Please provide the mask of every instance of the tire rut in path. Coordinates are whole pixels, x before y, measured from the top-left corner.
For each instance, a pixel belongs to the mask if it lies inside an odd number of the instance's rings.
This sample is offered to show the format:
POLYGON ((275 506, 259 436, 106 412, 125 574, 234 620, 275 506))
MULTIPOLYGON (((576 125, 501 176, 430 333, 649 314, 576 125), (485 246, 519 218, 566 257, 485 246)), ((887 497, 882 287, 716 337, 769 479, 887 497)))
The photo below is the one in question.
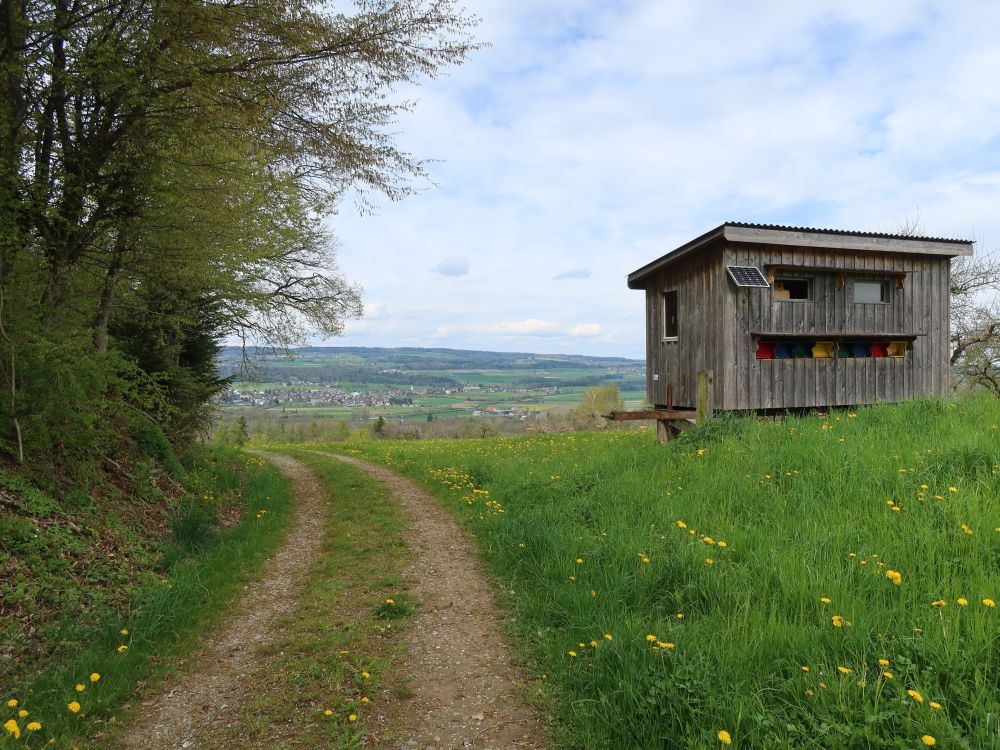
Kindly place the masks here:
POLYGON ((279 618, 293 611, 297 604, 298 584, 303 580, 322 540, 326 489, 322 481, 300 462, 286 456, 263 453, 263 457, 275 464, 291 482, 295 498, 293 517, 288 535, 275 555, 264 563, 262 577, 230 605, 228 614, 212 636, 188 659, 186 665, 161 693, 143 699, 135 719, 117 746, 125 750, 147 750, 192 749, 210 745, 214 729, 224 726, 238 710, 253 687, 250 679, 256 665, 256 651, 275 636, 275 627, 279 618))
POLYGON ((403 571, 420 610, 406 627, 407 653, 404 668, 411 678, 407 685, 412 697, 398 702, 382 719, 402 750, 498 750, 512 748, 540 748, 546 746, 543 716, 523 700, 524 680, 509 658, 492 590, 472 541, 455 519, 418 485, 386 468, 360 459, 324 453, 362 469, 389 487, 401 506, 408 526, 404 534, 413 552, 413 562, 403 571))

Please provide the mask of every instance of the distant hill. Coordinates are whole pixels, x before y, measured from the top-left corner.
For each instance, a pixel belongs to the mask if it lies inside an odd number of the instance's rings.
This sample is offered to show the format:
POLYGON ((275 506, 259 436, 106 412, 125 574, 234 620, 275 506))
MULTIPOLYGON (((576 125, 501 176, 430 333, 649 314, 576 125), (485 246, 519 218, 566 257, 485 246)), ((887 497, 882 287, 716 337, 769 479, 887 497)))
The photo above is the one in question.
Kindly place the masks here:
POLYGON ((583 386, 616 381, 627 375, 634 377, 645 365, 644 361, 617 357, 598 357, 579 355, 498 352, 436 348, 311 347, 296 349, 291 357, 270 351, 252 350, 248 352, 252 365, 249 373, 243 369, 243 352, 237 347, 227 347, 218 358, 220 374, 233 377, 236 381, 289 382, 334 382, 390 386, 459 386, 467 381, 466 373, 490 371, 508 373, 508 381, 521 387, 557 386, 583 386))
MULTIPOLYGON (((645 361, 620 357, 599 357, 584 355, 531 353, 408 347, 389 348, 379 347, 306 347, 295 349, 291 359, 283 354, 250 347, 248 353, 257 366, 265 368, 296 366, 296 362, 313 362, 319 360, 329 364, 362 362, 377 367, 405 370, 480 369, 535 369, 633 367, 644 367, 645 361)), ((227 373, 238 371, 242 363, 243 353, 239 347, 225 347, 219 357, 220 366, 227 373)))

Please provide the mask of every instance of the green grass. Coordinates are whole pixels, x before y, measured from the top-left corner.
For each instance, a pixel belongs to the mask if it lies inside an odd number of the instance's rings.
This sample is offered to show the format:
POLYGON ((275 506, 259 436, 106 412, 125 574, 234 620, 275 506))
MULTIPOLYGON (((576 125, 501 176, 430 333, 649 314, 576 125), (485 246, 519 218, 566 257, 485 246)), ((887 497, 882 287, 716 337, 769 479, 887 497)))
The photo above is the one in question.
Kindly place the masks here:
POLYGON ((982 604, 1000 597, 1000 401, 981 399, 951 403, 930 399, 781 421, 718 419, 666 446, 656 445, 651 431, 553 435, 466 441, 384 442, 328 446, 365 455, 415 477, 443 498, 470 526, 499 584, 503 604, 516 612, 513 641, 553 694, 556 747, 719 748, 718 731, 727 730, 738 748, 915 748, 927 734, 942 748, 1000 748, 1000 610, 982 604), (885 573, 900 572, 898 587, 885 573))
MULTIPOLYGON (((149 568, 133 592, 126 612, 107 609, 98 624, 82 627, 71 621, 62 626, 63 648, 32 683, 9 688, 0 705, 0 724, 15 718, 24 736, 16 743, 9 732, 0 732, 0 747, 41 746, 52 738, 61 748, 98 730, 108 718, 123 719, 123 704, 131 697, 138 681, 160 676, 172 659, 188 651, 203 633, 221 618, 226 601, 236 594, 283 537, 291 511, 289 489, 277 471, 256 457, 230 454, 206 459, 189 476, 203 502, 210 503, 223 496, 242 499, 247 512, 238 524, 217 536, 199 555, 180 553, 175 564, 163 574, 149 568), (40 721, 42 729, 26 733, 27 722, 40 721), (67 709, 73 700, 81 705, 78 714, 67 709), (17 710, 27 710, 30 716, 17 718, 17 710), (7 706, 9 700, 19 701, 16 707, 7 706), (101 675, 95 682, 90 675, 101 675)), ((73 581, 76 587, 114 586, 120 583, 113 579, 73 581)))
POLYGON ((322 545, 309 570, 295 612, 283 618, 276 629, 281 635, 257 652, 259 666, 251 678, 255 687, 246 705, 234 709, 228 722, 206 747, 349 748, 359 746, 370 715, 388 710, 384 701, 406 693, 397 665, 402 657, 398 637, 415 607, 400 574, 409 553, 401 534, 403 527, 396 502, 384 488, 361 471, 337 461, 307 453, 288 451, 317 471, 329 489, 322 545))

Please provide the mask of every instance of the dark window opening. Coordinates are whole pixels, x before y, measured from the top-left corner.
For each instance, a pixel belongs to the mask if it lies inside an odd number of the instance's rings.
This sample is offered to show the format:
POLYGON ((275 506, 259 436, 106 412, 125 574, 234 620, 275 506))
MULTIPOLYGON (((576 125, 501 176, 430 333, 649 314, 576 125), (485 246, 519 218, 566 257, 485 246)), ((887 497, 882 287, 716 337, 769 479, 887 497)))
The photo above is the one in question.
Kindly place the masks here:
POLYGON ((812 300, 812 284, 811 279, 805 278, 775 278, 773 284, 773 298, 777 300, 790 300, 807 301, 812 300))
POLYGON ((664 293, 664 338, 677 338, 679 329, 678 324, 678 293, 675 289, 664 293))

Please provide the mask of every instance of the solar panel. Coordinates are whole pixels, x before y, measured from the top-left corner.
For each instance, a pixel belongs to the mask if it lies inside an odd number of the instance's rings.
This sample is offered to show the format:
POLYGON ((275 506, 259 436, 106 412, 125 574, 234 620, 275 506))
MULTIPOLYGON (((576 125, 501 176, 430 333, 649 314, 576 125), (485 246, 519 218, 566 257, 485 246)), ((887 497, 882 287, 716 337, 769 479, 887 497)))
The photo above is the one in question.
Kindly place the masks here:
POLYGON ((770 286, 759 268, 751 266, 750 267, 738 266, 726 266, 727 271, 735 283, 739 287, 768 287, 770 286))

